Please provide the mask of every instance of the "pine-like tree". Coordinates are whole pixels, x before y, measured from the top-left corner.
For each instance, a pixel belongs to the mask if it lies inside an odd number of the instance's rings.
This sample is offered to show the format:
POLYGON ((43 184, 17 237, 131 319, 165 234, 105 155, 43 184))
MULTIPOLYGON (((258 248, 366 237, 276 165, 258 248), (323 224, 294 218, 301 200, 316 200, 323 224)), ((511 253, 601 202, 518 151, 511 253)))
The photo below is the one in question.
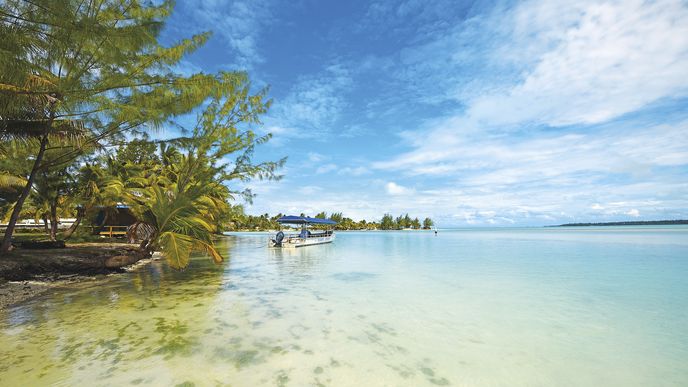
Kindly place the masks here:
POLYGON ((5 252, 11 247, 11 239, 18 217, 39 172, 79 156, 87 146, 99 145, 126 132, 161 126, 170 118, 190 111, 201 104, 208 96, 225 94, 226 85, 243 85, 244 73, 223 73, 218 76, 203 74, 184 76, 173 73, 173 67, 186 55, 207 42, 210 33, 199 34, 167 47, 157 41, 164 22, 174 7, 172 1, 150 2, 109 0, 93 2, 63 0, 28 1, 8 0, 0 3, 0 136, 3 141, 15 138, 36 138, 38 143, 30 172, 21 178, 26 181, 15 203, 4 237, 0 253, 5 252), (53 146, 54 139, 66 136, 82 138, 82 144, 50 162, 45 161, 45 150, 53 146))

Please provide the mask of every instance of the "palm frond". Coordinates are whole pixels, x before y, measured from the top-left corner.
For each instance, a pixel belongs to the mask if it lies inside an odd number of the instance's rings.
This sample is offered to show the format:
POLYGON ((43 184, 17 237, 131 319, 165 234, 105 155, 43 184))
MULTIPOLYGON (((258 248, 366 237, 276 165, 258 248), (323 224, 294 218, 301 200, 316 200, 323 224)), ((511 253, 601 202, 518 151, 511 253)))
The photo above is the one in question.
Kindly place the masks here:
POLYGON ((203 242, 198 242, 199 247, 207 253, 213 260, 216 264, 222 263, 224 259, 222 256, 212 244, 203 242))
POLYGON ((5 172, 0 172, 0 190, 12 190, 20 188, 26 185, 27 180, 21 177, 12 175, 5 172))
POLYGON ((191 237, 185 235, 172 232, 162 232, 159 237, 159 245, 161 253, 165 258, 170 266, 176 269, 181 269, 189 265, 190 254, 194 243, 191 237))

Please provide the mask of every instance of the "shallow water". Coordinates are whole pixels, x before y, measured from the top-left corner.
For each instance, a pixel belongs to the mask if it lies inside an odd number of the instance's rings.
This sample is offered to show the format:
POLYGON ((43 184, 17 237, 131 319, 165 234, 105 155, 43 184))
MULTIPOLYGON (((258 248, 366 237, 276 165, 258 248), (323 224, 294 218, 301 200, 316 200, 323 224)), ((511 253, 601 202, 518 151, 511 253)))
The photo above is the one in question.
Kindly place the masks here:
POLYGON ((105 281, 57 291, 0 313, 0 385, 224 385, 243 386, 268 385, 511 386, 688 386, 688 227, 609 227, 561 229, 482 229, 429 232, 340 232, 333 244, 286 250, 266 248, 266 234, 234 234, 219 243, 228 260, 219 267, 199 256, 185 272, 174 272, 159 261, 136 272, 112 277, 105 281))

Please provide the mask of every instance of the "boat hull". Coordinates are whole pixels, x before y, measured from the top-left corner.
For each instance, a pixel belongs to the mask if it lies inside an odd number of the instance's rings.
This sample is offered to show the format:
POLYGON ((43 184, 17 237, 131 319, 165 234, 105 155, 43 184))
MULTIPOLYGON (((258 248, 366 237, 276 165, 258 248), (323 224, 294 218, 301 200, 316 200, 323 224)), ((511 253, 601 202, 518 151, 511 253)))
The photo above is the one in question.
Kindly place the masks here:
POLYGON ((281 245, 276 245, 272 239, 269 243, 271 247, 282 248, 295 248, 314 245, 324 244, 334 242, 335 236, 333 233, 332 235, 320 237, 298 238, 288 238, 282 241, 281 245))

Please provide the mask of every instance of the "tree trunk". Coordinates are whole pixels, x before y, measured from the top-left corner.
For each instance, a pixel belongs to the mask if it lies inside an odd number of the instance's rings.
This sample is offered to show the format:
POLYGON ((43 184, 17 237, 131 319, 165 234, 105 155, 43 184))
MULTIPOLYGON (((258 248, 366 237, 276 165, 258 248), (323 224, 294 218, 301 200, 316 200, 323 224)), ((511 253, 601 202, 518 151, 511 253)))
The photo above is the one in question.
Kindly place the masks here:
POLYGON ((84 216, 85 212, 85 208, 77 208, 77 213, 76 218, 74 222, 63 234, 64 239, 67 239, 71 237, 71 236, 76 230, 80 224, 81 221, 84 216))
POLYGON ((44 225, 44 230, 46 235, 48 235, 50 231, 48 223, 48 217, 45 215, 43 215, 42 218, 44 225))
POLYGON ((37 173, 43 158, 48 142, 48 136, 52 123, 52 118, 55 115, 51 115, 51 118, 41 139, 39 151, 35 160, 27 182, 15 205, 6 229, 0 249, 0 255, 8 252, 12 247, 11 243, 12 237, 24 203, 30 193, 37 173))
POLYGON ((103 209, 104 213, 103 219, 98 225, 93 227, 92 231, 92 235, 100 235, 100 233, 104 230, 109 219, 109 212, 107 209, 103 209))
POLYGON ((54 198, 56 199, 52 201, 50 205, 50 222, 51 226, 50 233, 50 240, 55 242, 58 229, 57 206, 57 198, 54 198))

